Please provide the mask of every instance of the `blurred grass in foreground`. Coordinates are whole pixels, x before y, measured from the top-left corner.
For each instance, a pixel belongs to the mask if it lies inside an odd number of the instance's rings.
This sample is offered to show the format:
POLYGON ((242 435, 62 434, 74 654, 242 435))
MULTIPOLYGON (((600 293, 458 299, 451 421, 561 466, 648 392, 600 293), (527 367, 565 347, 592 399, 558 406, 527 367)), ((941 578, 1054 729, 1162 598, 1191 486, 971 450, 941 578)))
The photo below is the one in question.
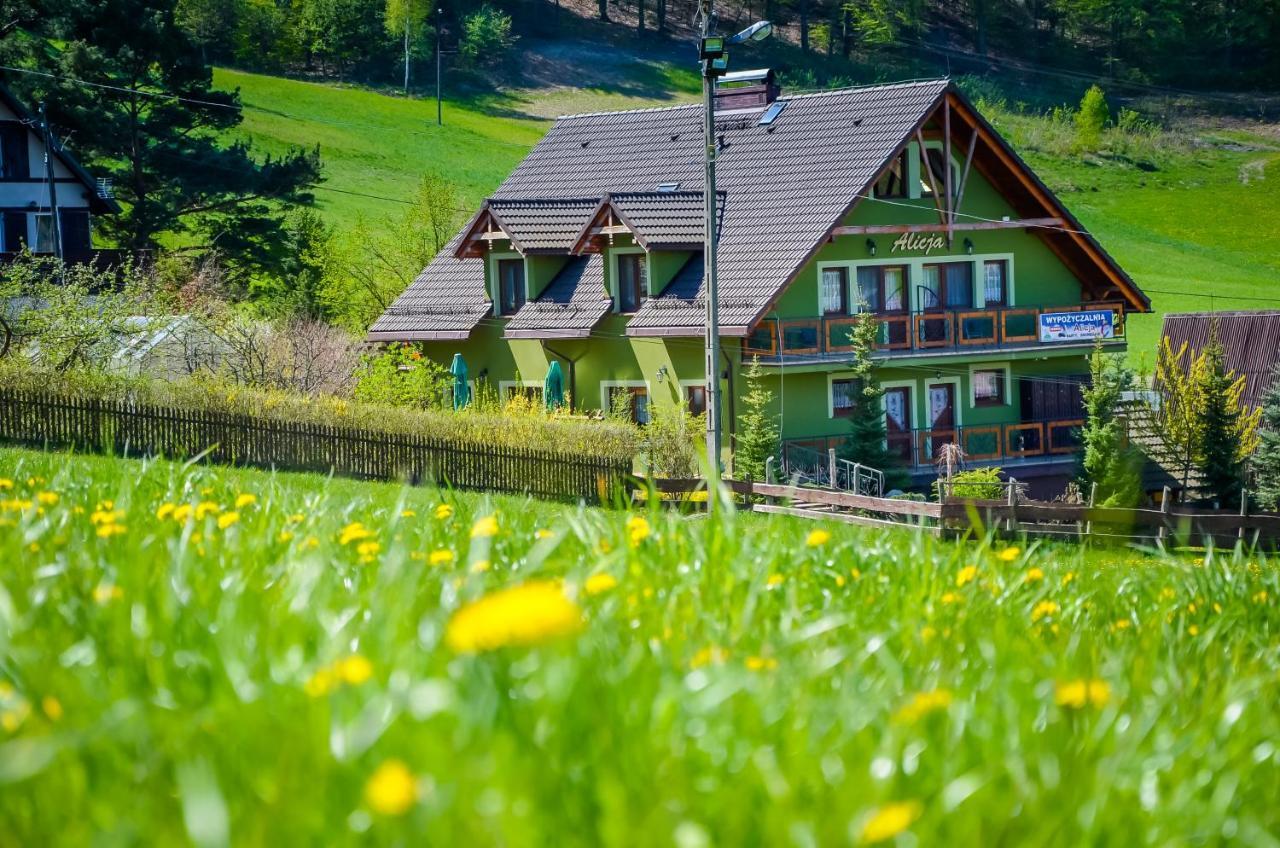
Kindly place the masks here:
POLYGON ((1275 562, 1229 552, 1177 559, 1064 547, 994 549, 913 535, 750 515, 694 520, 319 478, 0 449, 0 844, 177 844, 830 845, 897 840, 901 844, 1275 844, 1280 821, 1280 663, 1275 562))

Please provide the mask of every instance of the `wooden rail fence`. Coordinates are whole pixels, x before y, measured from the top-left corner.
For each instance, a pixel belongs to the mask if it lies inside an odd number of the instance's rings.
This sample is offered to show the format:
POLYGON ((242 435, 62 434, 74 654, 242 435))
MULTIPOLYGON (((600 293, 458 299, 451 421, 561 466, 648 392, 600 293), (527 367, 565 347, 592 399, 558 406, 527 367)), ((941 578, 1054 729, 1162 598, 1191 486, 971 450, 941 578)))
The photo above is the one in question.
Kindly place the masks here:
MULTIPOLYGON (((746 509, 873 526, 911 527, 938 535, 957 536, 970 531, 1010 537, 1041 537, 1068 541, 1103 540, 1161 545, 1213 545, 1231 547, 1239 541, 1250 547, 1280 548, 1280 514, 1175 507, 1167 497, 1162 509, 1121 509, 1020 499, 1017 485, 1011 486, 1009 498, 998 500, 948 498, 940 502, 871 497, 826 489, 726 480, 724 485, 746 509)), ((707 489, 705 479, 652 480, 656 492, 678 497, 707 489)))
POLYGON ((101 399, 38 391, 0 389, 0 441, 42 448, 68 448, 119 455, 193 457, 203 453, 206 461, 222 464, 325 473, 364 479, 436 482, 462 488, 525 494, 551 499, 603 502, 624 486, 632 468, 629 460, 613 460, 550 451, 464 443, 414 434, 265 418, 235 413, 152 405, 121 399, 101 399))

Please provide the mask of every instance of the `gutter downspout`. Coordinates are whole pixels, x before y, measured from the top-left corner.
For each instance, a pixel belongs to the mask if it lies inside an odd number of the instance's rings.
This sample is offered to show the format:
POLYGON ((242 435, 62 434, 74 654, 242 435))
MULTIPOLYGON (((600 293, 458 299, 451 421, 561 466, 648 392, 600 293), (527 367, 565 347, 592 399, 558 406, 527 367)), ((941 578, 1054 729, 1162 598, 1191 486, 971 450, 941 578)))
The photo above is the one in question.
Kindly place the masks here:
POLYGON ((585 351, 576 358, 571 358, 560 352, 554 349, 544 341, 542 345, 544 350, 567 363, 568 367, 569 391, 569 409, 570 413, 575 412, 575 406, 577 398, 576 385, 576 361, 581 359, 586 355, 585 351))

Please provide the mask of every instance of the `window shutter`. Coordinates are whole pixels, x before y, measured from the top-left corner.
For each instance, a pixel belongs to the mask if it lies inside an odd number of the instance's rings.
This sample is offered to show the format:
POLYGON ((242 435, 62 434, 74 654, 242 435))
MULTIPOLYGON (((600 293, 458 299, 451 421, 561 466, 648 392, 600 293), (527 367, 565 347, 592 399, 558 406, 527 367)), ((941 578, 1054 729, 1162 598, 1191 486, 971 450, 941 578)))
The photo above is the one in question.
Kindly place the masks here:
POLYGON ((28 131, 20 122, 14 121, 0 122, 0 166, 3 170, 3 179, 29 179, 28 131))
POLYGON ((8 211, 3 213, 3 248, 5 252, 18 252, 27 244, 27 214, 23 212, 8 211))
POLYGON ((88 252, 91 248, 91 237, 88 210, 60 209, 61 236, 64 254, 69 254, 73 252, 88 252))

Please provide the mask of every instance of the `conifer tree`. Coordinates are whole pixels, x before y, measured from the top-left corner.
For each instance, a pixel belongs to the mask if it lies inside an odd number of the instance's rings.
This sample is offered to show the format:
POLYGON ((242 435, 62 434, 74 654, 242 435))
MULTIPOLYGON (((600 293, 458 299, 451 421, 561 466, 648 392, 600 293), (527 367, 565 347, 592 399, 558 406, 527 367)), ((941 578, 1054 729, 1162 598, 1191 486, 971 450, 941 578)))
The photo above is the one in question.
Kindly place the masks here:
POLYGON ((1123 424, 1118 415, 1122 393, 1132 387, 1133 375, 1118 356, 1104 354, 1099 341, 1090 357, 1091 384, 1082 390, 1087 419, 1081 435, 1084 445, 1082 482, 1086 488, 1096 484, 1096 504, 1109 507, 1134 507, 1141 497, 1141 454, 1126 442, 1123 424))
POLYGON ((774 395, 764 384, 764 376, 757 358, 753 359, 745 375, 747 392, 743 400, 743 411, 739 419, 740 431, 736 438, 733 459, 734 475, 736 479, 764 480, 767 460, 778 455, 780 448, 780 434, 778 417, 772 410, 774 395))
POLYGON ((1241 402, 1246 379, 1225 368, 1225 355, 1215 322, 1212 328, 1210 342, 1205 351, 1206 366, 1203 370, 1203 420, 1199 467, 1202 492, 1225 508, 1238 508, 1244 482, 1245 462, 1257 445, 1257 426, 1261 411, 1244 410, 1241 402))
POLYGON ((1256 479, 1257 500, 1264 509, 1280 510, 1280 365, 1273 373, 1270 387, 1262 399, 1261 414, 1259 429, 1259 445, 1254 455, 1253 463, 1256 479))
POLYGON ((881 403, 884 393, 874 375, 874 362, 872 358, 879 332, 878 324, 873 313, 865 311, 858 314, 850 336, 854 359, 851 364, 858 391, 849 416, 849 433, 839 451, 839 457, 885 472, 885 489, 901 487, 906 481, 899 456, 888 448, 884 410, 881 403))

